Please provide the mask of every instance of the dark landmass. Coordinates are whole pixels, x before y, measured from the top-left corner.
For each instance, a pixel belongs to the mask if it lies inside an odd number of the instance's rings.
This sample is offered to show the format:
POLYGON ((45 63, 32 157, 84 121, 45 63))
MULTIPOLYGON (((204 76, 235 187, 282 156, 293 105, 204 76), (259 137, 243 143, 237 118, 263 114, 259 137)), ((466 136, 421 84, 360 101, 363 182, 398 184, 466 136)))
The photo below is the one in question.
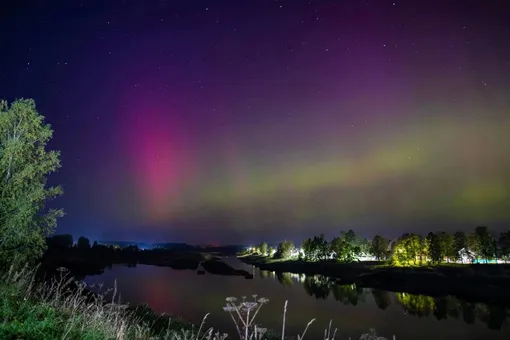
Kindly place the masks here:
POLYGON ((58 268, 63 267, 67 269, 74 277, 81 278, 90 275, 98 275, 104 272, 105 269, 115 264, 124 264, 131 265, 142 264, 169 267, 173 269, 184 269, 197 270, 200 262, 207 259, 210 255, 201 252, 160 249, 146 250, 141 250, 132 246, 121 249, 116 249, 112 247, 102 246, 98 246, 89 249, 67 248, 49 248, 45 253, 42 258, 39 271, 51 276, 58 272, 58 268))
POLYGON ((199 251, 211 253, 215 253, 220 254, 226 256, 231 255, 235 255, 247 247, 240 245, 227 245, 223 246, 207 245, 192 245, 184 243, 174 243, 170 242, 162 243, 146 243, 131 241, 97 241, 98 245, 118 247, 122 249, 130 246, 138 248, 142 250, 163 249, 171 250, 192 251, 199 251))
POLYGON ((76 247, 49 247, 42 258, 38 274, 50 276, 59 275, 59 268, 63 267, 73 276, 78 279, 82 279, 86 276, 102 274, 106 268, 110 268, 113 264, 125 264, 130 267, 139 264, 167 267, 180 270, 198 270, 201 263, 204 270, 211 274, 244 276, 246 278, 254 278, 251 274, 243 270, 238 270, 221 261, 220 257, 214 255, 224 255, 220 250, 213 253, 195 250, 197 248, 155 248, 148 250, 142 250, 132 245, 123 248, 101 245, 95 246, 83 249, 76 247))
POLYGON ((392 267, 384 265, 380 262, 369 262, 341 263, 334 261, 310 262, 297 260, 281 261, 275 261, 259 256, 247 256, 239 258, 248 264, 252 264, 263 270, 279 272, 302 273, 308 275, 321 275, 335 279, 340 284, 350 284, 354 283, 359 287, 373 288, 396 292, 427 295, 437 297, 452 295, 468 301, 510 305, 510 264, 482 264, 448 265, 409 267, 392 267))
POLYGON ((248 279, 252 279, 253 275, 248 272, 244 270, 239 270, 234 268, 222 261, 217 258, 215 258, 202 262, 202 266, 204 270, 212 274, 234 276, 243 276, 248 279))

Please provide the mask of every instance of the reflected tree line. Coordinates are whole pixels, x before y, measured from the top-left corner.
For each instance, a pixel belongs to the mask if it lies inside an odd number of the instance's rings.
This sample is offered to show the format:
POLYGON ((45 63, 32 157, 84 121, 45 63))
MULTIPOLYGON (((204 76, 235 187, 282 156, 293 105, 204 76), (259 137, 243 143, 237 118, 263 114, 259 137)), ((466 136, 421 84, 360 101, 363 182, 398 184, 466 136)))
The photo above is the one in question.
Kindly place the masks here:
POLYGON ((259 275, 264 278, 272 277, 285 286, 290 286, 299 282, 308 295, 320 300, 325 300, 331 297, 342 304, 355 306, 366 301, 371 294, 378 308, 385 310, 392 305, 397 305, 407 314, 418 317, 434 317, 438 320, 454 319, 463 321, 468 324, 474 324, 476 320, 485 323, 489 329, 499 330, 510 316, 510 310, 502 306, 464 301, 453 296, 435 297, 405 293, 395 293, 383 290, 358 287, 354 284, 342 285, 329 278, 318 275, 308 277, 303 274, 277 273, 261 270, 259 275))

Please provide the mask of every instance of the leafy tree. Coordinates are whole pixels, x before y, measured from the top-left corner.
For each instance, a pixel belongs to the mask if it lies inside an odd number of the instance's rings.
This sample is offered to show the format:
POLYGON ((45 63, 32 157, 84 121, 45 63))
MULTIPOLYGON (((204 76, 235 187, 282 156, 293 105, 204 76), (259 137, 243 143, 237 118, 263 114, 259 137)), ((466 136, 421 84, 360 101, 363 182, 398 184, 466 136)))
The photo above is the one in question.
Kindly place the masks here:
POLYGON ((501 254, 498 241, 494 238, 492 238, 492 244, 493 258, 497 259, 496 260, 502 257, 501 254))
POLYGON ((306 259, 315 261, 316 260, 322 260, 327 258, 329 254, 330 250, 330 246, 326 240, 323 233, 319 236, 314 236, 313 238, 309 238, 304 241, 302 245, 302 248, 305 255, 306 259))
POLYGON ((90 249, 90 243, 89 239, 83 236, 80 236, 78 239, 77 244, 77 248, 83 250, 90 249))
POLYGON ((501 233, 501 234, 498 241, 498 245, 500 250, 500 254, 502 258, 506 261, 510 258, 510 231, 506 231, 508 232, 501 233))
POLYGON ((395 246, 394 259, 399 263, 403 263, 408 264, 412 261, 416 265, 420 255, 420 237, 416 234, 404 234, 397 242, 395 246))
POLYGON ((467 243, 467 238, 465 233, 458 231, 460 232, 456 232, 453 236, 454 240, 454 243, 455 259, 458 260, 462 257, 460 253, 462 249, 464 249, 468 248, 467 243))
POLYGON ((321 233, 319 237, 314 237, 315 248, 317 249, 318 257, 322 260, 326 259, 329 255, 330 250, 330 246, 325 238, 324 234, 321 233))
POLYGON ((416 234, 410 234, 406 243, 406 245, 408 248, 408 252, 413 263, 416 264, 420 257, 420 251, 421 247, 420 236, 416 234))
POLYGON ((357 240, 357 247, 359 248, 359 252, 356 254, 359 256, 365 255, 366 256, 370 254, 371 254, 371 248, 372 244, 371 241, 366 238, 360 237, 358 237, 357 240))
POLYGON ((340 236, 333 239, 330 246, 330 249, 335 252, 338 260, 347 262, 351 262, 356 259, 360 256, 362 252, 362 248, 369 248, 366 246, 361 244, 361 240, 355 236, 354 231, 350 230, 347 232, 341 232, 340 236))
POLYGON ((348 232, 344 234, 344 237, 347 243, 351 244, 349 245, 354 245, 356 241, 356 236, 354 231, 353 230, 349 230, 348 232))
POLYGON ((303 242, 301 249, 302 248, 306 259, 309 260, 316 260, 315 255, 315 249, 313 241, 310 237, 303 242))
POLYGON ((478 243, 476 234, 474 233, 469 233, 466 239, 469 250, 472 255, 472 259, 479 259, 480 257, 480 248, 478 243))
POLYGON ((430 243, 427 237, 420 236, 419 239, 419 245, 420 249, 419 254, 419 258, 420 264, 425 264, 430 255, 430 243))
POLYGON ((429 245, 429 256, 432 263, 440 263, 443 259, 444 257, 441 251, 442 251, 441 246, 439 235, 432 232, 430 232, 427 237, 427 238, 429 245))
POLYGON ((480 226, 475 229, 475 237, 478 248, 480 253, 480 257, 484 259, 487 263, 488 260, 493 258, 495 254, 494 244, 494 240, 487 227, 484 226, 480 226))
POLYGON ((289 257, 290 257, 292 251, 295 247, 292 241, 291 241, 286 240, 281 242, 278 246, 278 247, 274 256, 276 258, 285 259, 289 257))
POLYGON ((385 260, 387 256, 388 242, 388 240, 379 235, 376 235, 373 239, 371 245, 371 252, 375 257, 378 260, 385 260))
POLYGON ((392 261, 397 264, 408 264, 409 262, 409 255, 407 252, 407 248, 405 245, 406 239, 406 235, 404 235, 404 236, 400 238, 393 244, 392 261))
POLYGON ((97 248, 98 246, 98 245, 97 241, 94 241, 92 247, 93 248, 97 248))
POLYGON ((441 256, 441 261, 446 257, 448 261, 449 262, 452 258, 454 259, 458 256, 455 252, 455 241, 453 235, 450 234, 445 232, 441 232, 437 234, 437 235, 439 239, 440 250, 441 256))
POLYGON ((333 238, 333 239, 330 246, 331 250, 336 253, 336 258, 341 261, 352 261, 352 260, 349 256, 349 246, 346 241, 342 236, 340 236, 333 238))
POLYGON ((46 247, 45 238, 54 231, 57 219, 63 215, 63 211, 58 209, 46 209, 46 204, 48 200, 62 194, 62 189, 58 187, 47 187, 47 176, 60 168, 59 152, 47 150, 47 145, 52 136, 53 132, 50 126, 44 123, 44 117, 36 111, 35 101, 21 99, 12 102, 10 107, 6 101, 0 101, 0 259, 8 261, 16 256, 20 261, 35 261, 42 254, 46 247))
POLYGON ((268 244, 266 242, 262 242, 260 246, 259 247, 260 252, 262 255, 266 255, 267 253, 268 248, 268 244))

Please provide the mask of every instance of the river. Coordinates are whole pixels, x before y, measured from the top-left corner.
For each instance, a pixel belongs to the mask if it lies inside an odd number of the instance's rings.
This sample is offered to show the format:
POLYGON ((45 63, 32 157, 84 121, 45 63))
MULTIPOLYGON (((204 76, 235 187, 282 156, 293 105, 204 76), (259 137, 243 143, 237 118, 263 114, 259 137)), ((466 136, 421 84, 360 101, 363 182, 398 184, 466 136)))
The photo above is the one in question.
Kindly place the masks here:
POLYGON ((223 260, 238 269, 244 269, 255 275, 252 281, 238 276, 198 275, 193 270, 174 270, 170 268, 142 265, 131 267, 117 264, 100 275, 87 277, 85 281, 89 284, 103 283, 103 288, 112 287, 115 280, 122 300, 133 305, 147 303, 155 312, 181 316, 197 324, 201 322, 203 316, 208 312, 207 326, 212 326, 235 337, 233 324, 227 312, 222 311, 226 297, 236 297, 257 295, 269 299, 269 303, 263 307, 257 319, 261 326, 280 331, 284 302, 288 300, 286 334, 299 335, 312 318, 317 319, 309 329, 304 339, 323 339, 325 329, 331 319, 333 327, 338 329, 336 339, 356 339, 370 329, 375 329, 378 335, 390 338, 395 335, 397 340, 411 339, 416 340, 486 339, 497 340, 510 338, 510 308, 465 302, 454 297, 439 298, 369 289, 361 289, 353 285, 340 286, 321 276, 310 277, 287 273, 280 274, 259 270, 234 258, 227 258, 223 260))

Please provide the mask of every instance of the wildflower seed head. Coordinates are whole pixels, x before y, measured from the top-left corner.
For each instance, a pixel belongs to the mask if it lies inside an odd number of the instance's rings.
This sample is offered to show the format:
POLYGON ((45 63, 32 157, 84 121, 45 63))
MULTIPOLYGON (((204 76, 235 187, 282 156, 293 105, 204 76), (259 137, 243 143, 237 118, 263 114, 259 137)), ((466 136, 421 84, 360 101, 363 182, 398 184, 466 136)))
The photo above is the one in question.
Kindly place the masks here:
POLYGON ((256 329, 257 333, 261 335, 262 336, 267 330, 267 328, 264 328, 256 326, 256 329))
POLYGON ((265 298, 261 297, 263 298, 259 298, 257 301, 258 303, 263 304, 268 303, 269 301, 269 299, 265 298))
POLYGON ((243 301, 242 306, 245 310, 250 310, 257 306, 257 303, 255 302, 244 302, 243 301))

